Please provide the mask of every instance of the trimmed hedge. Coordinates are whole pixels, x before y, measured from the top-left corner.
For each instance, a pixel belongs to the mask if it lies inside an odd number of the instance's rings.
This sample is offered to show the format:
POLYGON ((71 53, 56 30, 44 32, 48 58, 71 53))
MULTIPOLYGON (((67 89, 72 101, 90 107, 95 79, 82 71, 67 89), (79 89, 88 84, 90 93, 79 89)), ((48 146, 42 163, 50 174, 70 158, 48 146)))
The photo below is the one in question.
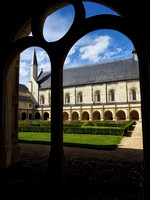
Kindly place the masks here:
POLYGON ((76 128, 78 127, 70 128, 64 128, 64 133, 69 134, 92 134, 107 135, 123 135, 125 133, 125 129, 123 128, 106 127, 102 127, 86 126, 88 127, 84 126, 86 127, 80 127, 76 128))
MULTIPOLYGON (((78 123, 79 124, 65 124, 63 125, 63 129, 64 133, 69 134, 92 134, 109 135, 124 135, 130 128, 131 130, 132 125, 135 124, 135 121, 127 121, 129 122, 122 123, 120 127, 118 126, 112 127, 110 126, 104 127, 104 123, 97 123, 97 126, 93 126, 93 125, 95 122, 87 124, 82 126, 78 123), (99 125, 99 124, 103 124, 103 126, 99 125)), ((31 123, 33 124, 29 124, 22 126, 24 125, 20 124, 18 129, 20 133, 21 132, 46 132, 51 133, 51 124, 49 123, 31 123)), ((106 123, 111 125, 114 123, 111 124, 109 123, 106 123)), ((117 125, 116 123, 115 125, 117 125)))

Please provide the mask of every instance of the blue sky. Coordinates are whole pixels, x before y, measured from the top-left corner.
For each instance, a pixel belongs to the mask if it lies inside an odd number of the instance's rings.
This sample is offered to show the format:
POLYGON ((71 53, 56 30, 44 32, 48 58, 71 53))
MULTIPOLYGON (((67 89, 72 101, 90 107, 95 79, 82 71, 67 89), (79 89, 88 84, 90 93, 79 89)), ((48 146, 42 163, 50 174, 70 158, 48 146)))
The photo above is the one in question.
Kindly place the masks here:
MULTIPOLYGON (((79 40, 72 48, 68 54, 64 66, 64 68, 74 67, 83 65, 109 61, 131 57, 132 57, 133 44, 127 37, 119 32, 112 30, 104 29, 102 30, 95 31, 88 34, 79 40)), ((68 6, 57 11, 48 17, 45 22, 43 30, 44 39, 49 42, 56 41, 62 37, 69 29, 73 21, 74 17, 74 10, 73 6, 68 6)), ((27 86, 30 79, 30 66, 32 58, 33 47, 28 49, 21 53, 20 62, 20 82, 27 86)), ((108 14, 119 15, 112 10, 104 6, 95 3, 85 2, 84 4, 86 12, 86 18, 96 15, 101 14, 108 14)), ((50 70, 50 61, 48 56, 44 50, 35 46, 36 50, 39 69, 39 73, 42 67, 44 71, 50 70)))

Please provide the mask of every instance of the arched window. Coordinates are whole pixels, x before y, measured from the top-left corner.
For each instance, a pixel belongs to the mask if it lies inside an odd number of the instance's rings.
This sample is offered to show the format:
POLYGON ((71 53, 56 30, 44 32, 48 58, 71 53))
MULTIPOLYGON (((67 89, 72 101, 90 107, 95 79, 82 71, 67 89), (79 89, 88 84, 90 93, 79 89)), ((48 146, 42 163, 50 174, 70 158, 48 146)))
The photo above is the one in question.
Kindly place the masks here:
POLYGON ((136 100, 136 90, 134 88, 132 91, 132 100, 136 100))
POLYGON ((65 95, 65 104, 69 104, 70 102, 70 94, 68 93, 66 94, 65 95))
POLYGON ((133 100, 137 100, 136 89, 131 89, 129 95, 131 102, 133 100))
POLYGON ((111 101, 115 101, 115 92, 112 88, 109 92, 108 96, 108 100, 111 101))
POLYGON ((79 92, 77 95, 77 103, 82 103, 83 101, 83 96, 82 92, 79 92))
POLYGON ((40 104, 44 104, 45 102, 45 100, 43 94, 40 98, 40 104))
POLYGON ((94 95, 94 101, 96 102, 100 102, 101 100, 100 95, 100 91, 96 91, 94 95))

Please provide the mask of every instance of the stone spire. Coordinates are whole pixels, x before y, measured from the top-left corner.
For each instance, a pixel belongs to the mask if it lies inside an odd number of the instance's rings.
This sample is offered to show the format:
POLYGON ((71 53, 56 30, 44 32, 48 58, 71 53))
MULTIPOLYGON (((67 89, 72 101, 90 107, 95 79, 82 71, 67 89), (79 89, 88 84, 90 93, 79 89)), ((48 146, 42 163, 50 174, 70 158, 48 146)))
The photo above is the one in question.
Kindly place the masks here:
POLYGON ((38 66, 36 54, 36 51, 34 47, 33 52, 31 66, 31 80, 35 79, 33 80, 37 81, 37 80, 38 66))
POLYGON ((38 66, 36 54, 36 51, 34 47, 33 52, 31 65, 38 66))

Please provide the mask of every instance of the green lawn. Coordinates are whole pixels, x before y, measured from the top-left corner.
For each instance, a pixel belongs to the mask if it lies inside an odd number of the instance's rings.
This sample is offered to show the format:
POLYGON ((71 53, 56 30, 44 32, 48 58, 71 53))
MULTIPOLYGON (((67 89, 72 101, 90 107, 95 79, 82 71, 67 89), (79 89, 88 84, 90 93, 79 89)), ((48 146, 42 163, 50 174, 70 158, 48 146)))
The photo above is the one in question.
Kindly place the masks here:
MULTIPOLYGON (((64 140, 64 146, 72 146, 89 148, 102 149, 108 149, 110 150, 115 149, 120 142, 123 137, 123 136, 106 135, 102 135, 76 134, 64 134, 63 137, 64 137, 63 142, 64 140)), ((50 133, 36 132, 19 132, 19 138, 20 142, 36 143, 45 144, 50 144, 50 133)))

